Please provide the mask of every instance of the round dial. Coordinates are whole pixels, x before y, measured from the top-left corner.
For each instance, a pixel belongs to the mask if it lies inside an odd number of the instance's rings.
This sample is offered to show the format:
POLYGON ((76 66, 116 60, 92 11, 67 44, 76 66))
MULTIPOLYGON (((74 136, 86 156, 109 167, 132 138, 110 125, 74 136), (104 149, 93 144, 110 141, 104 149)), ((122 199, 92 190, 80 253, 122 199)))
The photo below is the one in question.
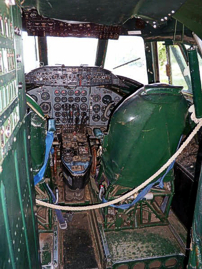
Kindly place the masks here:
POLYGON ((62 97, 62 102, 67 102, 67 97, 62 97))
POLYGON ((93 106, 93 110, 96 114, 97 113, 100 111, 100 105, 96 104, 93 106))
POLYGON ((72 89, 68 91, 68 95, 73 96, 74 95, 74 91, 72 89))
POLYGON ((48 114, 51 109, 50 103, 44 102, 43 103, 42 102, 40 106, 42 110, 46 115, 47 112, 48 114))
POLYGON ((59 112, 55 112, 55 116, 58 117, 62 116, 61 115, 61 113, 59 112))
POLYGON ((75 103, 72 105, 72 108, 75 112, 78 108, 79 110, 79 105, 75 103))
POLYGON ((62 90, 61 93, 64 97, 65 96, 67 95, 67 91, 66 90, 62 90))
POLYGON ((87 102, 87 98, 86 97, 82 97, 81 100, 83 103, 86 102, 87 102))
POLYGON ((102 101, 104 104, 108 104, 112 101, 112 97, 109 95, 104 95, 102 99, 102 101))
POLYGON ((70 103, 74 101, 74 98, 73 97, 69 97, 68 100, 70 103))
POLYGON ((94 122, 98 122, 100 120, 100 116, 98 114, 94 114, 92 117, 92 119, 94 122))
POLYGON ((87 95, 87 91, 86 90, 82 90, 81 93, 82 96, 86 96, 87 95))
POLYGON ((61 104, 57 103, 55 104, 54 105, 54 110, 59 111, 61 108, 61 104))
POLYGON ((80 105, 80 109, 83 111, 87 111, 87 107, 88 109, 87 104, 84 104, 84 103, 80 105))
POLYGON ((55 102, 60 102, 60 97, 55 97, 54 101, 55 99, 55 102))
POLYGON ((80 102, 80 97, 75 97, 75 102, 80 102))
POLYGON ((36 103, 38 100, 38 99, 35 95, 31 95, 31 96, 35 101, 36 103))
POLYGON ((60 123, 60 118, 56 118, 56 123, 60 123))
POLYGON ((80 95, 80 91, 78 90, 75 91, 75 96, 79 96, 80 95))
POLYGON ((58 96, 60 95, 60 91, 59 90, 55 90, 54 93, 57 97, 58 96))
POLYGON ((95 102, 99 102, 101 100, 101 96, 97 94, 93 96, 93 101, 95 102))
POLYGON ((41 95, 41 99, 46 100, 48 100, 50 98, 50 94, 47 92, 43 92, 41 95))

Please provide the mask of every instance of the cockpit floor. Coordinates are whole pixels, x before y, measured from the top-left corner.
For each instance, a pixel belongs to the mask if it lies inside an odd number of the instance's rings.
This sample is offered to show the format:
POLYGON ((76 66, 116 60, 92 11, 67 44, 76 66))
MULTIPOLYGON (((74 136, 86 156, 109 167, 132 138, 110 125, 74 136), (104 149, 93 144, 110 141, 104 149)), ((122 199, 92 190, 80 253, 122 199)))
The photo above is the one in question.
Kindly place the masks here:
POLYGON ((74 214, 71 222, 68 222, 68 228, 62 231, 63 243, 63 255, 64 269, 93 269, 98 268, 96 260, 94 248, 94 244, 92 240, 92 234, 89 223, 88 214, 86 213, 74 214))

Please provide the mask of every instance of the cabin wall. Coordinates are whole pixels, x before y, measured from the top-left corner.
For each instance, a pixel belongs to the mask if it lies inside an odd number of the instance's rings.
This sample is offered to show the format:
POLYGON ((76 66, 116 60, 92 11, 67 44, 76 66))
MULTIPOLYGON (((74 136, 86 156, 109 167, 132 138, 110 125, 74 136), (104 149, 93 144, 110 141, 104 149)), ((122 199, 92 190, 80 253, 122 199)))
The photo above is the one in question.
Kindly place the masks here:
POLYGON ((30 157, 28 152, 29 146, 29 135, 30 115, 26 115, 25 85, 22 50, 21 25, 21 11, 18 5, 11 1, 1 1, 0 2, 0 133, 1 137, 0 160, 0 228, 1 232, 0 239, 0 268, 39 268, 40 264, 38 256, 38 235, 36 229, 35 217, 33 209, 35 207, 34 196, 34 189, 29 161, 30 157))

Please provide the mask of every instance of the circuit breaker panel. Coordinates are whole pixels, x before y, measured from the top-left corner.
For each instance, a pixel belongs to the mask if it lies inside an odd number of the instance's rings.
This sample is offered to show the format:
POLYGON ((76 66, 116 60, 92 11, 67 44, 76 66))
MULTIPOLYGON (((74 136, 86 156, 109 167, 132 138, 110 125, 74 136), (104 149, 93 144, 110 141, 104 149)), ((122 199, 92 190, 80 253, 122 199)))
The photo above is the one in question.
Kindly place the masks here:
POLYGON ((21 29, 21 13, 20 8, 17 2, 11 0, 5 1, 0 0, 0 5, 0 137, 1 141, 0 154, 0 227, 1 231, 0 240, 0 268, 40 268, 38 253, 38 237, 35 224, 34 203, 34 188, 30 172, 29 155, 29 116, 26 115, 25 86, 23 64, 21 29))

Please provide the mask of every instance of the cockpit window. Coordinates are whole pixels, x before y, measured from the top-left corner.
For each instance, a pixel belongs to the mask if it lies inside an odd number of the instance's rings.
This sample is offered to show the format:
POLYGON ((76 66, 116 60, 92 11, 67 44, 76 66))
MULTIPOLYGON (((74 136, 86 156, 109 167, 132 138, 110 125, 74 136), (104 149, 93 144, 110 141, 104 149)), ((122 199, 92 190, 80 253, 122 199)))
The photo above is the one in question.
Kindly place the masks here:
POLYGON ((172 84, 174 85, 178 85, 183 86, 183 90, 190 92, 192 92, 191 80, 190 76, 190 72, 189 67, 185 61, 185 60, 180 50, 179 46, 175 45, 169 47, 170 51, 171 68, 172 78, 172 84))
POLYGON ((34 69, 39 67, 38 47, 38 37, 33 36, 29 36, 26 34, 28 33, 23 31, 22 33, 23 43, 23 53, 24 67, 25 73, 27 73, 34 69))
POLYGON ((141 37, 129 36, 120 36, 118 40, 109 40, 108 45, 106 59, 104 68, 105 68, 111 71, 115 74, 124 76, 138 81, 146 85, 148 82, 146 67, 145 51, 144 46, 144 42, 141 37))
POLYGON ((98 40, 94 38, 76 38, 70 37, 66 38, 58 37, 47 37, 48 57, 48 64, 52 66, 53 65, 63 65, 63 64, 67 66, 78 66, 83 65, 94 66, 95 64, 95 60, 98 40))

